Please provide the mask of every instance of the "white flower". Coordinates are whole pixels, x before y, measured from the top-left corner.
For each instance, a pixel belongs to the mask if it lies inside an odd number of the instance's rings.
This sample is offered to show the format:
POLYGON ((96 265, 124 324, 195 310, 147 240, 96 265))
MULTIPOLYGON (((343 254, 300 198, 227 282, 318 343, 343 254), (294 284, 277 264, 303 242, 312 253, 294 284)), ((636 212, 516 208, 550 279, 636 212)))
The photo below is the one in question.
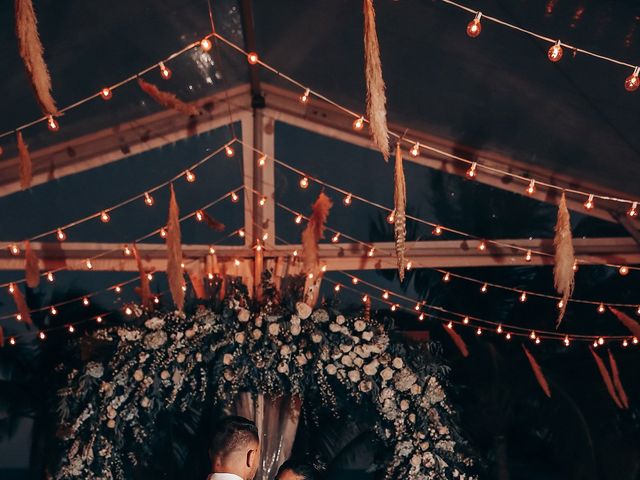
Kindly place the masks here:
POLYGON ((362 320, 356 320, 354 324, 354 327, 356 331, 361 332, 365 330, 366 328, 366 322, 362 320))
POLYGON ((409 409, 410 405, 409 401, 405 399, 401 401, 400 405, 400 409, 403 411, 405 411, 409 409))
POLYGON ((422 458, 421 455, 417 454, 416 454, 412 456, 411 460, 411 464, 416 467, 418 467, 420 466, 422 462, 422 458))
POLYGON ((334 333, 336 333, 340 331, 341 329, 340 325, 339 325, 336 323, 330 323, 329 326, 329 330, 334 333))
POLYGON ((160 329, 165 325, 165 321, 164 320, 157 317, 153 317, 145 322, 144 326, 150 330, 156 330, 160 329))
POLYGON ((304 320, 310 316, 312 312, 312 308, 310 306, 303 302, 297 302, 296 305, 296 310, 299 317, 304 320))
POLYGON ((237 315, 238 321, 244 323, 248 322, 250 318, 250 312, 246 309, 242 308, 238 311, 237 315))
POLYGON ((381 371, 381 376, 383 379, 384 380, 390 380, 393 376, 393 371, 392 369, 387 367, 381 371))
POLYGON ((323 309, 318 309, 312 313, 312 320, 315 322, 323 323, 329 321, 329 314, 323 309))
POLYGON ((411 423, 415 423, 416 419, 416 415, 414 413, 410 413, 408 418, 411 423))
POLYGON ((336 318, 336 322, 338 325, 342 325, 344 324, 346 320, 344 316, 342 315, 338 315, 336 318))
POLYGON ((300 325, 300 319, 297 315, 293 314, 294 315, 291 315, 290 323, 293 325, 300 325))
POLYGON ((280 355, 283 356, 289 356, 291 353, 291 348, 288 346, 290 345, 283 345, 280 349, 280 355))
POLYGON ((399 357, 395 357, 393 360, 392 364, 394 368, 398 369, 402 369, 404 365, 404 364, 403 360, 399 357))
POLYGON ((186 357, 184 353, 179 353, 176 358, 177 363, 183 363, 185 361, 186 357))
POLYGON ((261 315, 260 315, 256 317, 254 323, 256 327, 261 327, 263 323, 263 319, 261 315))
POLYGON ((323 338, 321 334, 317 332, 314 332, 311 336, 311 340, 315 343, 321 343, 323 338))
POLYGON ((186 338, 191 338, 196 335, 194 334, 196 333, 194 329, 187 329, 185 333, 186 338))
POLYGON ((146 408, 147 408, 150 406, 150 402, 151 403, 149 398, 145 396, 145 397, 142 398, 140 402, 141 407, 146 408))
POLYGON ((380 399, 383 400, 389 399, 393 397, 394 395, 394 391, 390 388, 384 388, 380 393, 380 399))
POLYGON ((269 334, 274 336, 278 335, 280 331, 280 327, 279 323, 271 323, 268 328, 269 334))
POLYGON ((170 376, 170 375, 169 371, 165 370, 163 370, 160 375, 161 379, 163 380, 167 380, 170 376))
POLYGON ((133 377, 135 380, 139 382, 143 380, 144 376, 144 374, 142 370, 139 369, 135 371, 133 377))
POLYGON ((199 352, 197 352, 196 355, 196 360, 197 362, 201 362, 203 358, 201 353, 199 352))
POLYGON ((107 421, 107 427, 113 429, 115 428, 116 424, 115 420, 111 419, 107 421))
POLYGON ((379 364, 377 360, 373 360, 373 361, 364 366, 363 369, 364 373, 370 376, 372 376, 376 374, 378 369, 379 364))
POLYGON ((296 363, 300 366, 306 365, 308 361, 305 355, 301 354, 300 354, 295 357, 296 359, 296 363))
POLYGON ((337 371, 337 369, 335 365, 334 364, 330 364, 326 366, 326 370, 329 375, 335 375, 337 371))
POLYGON ((415 395, 419 395, 422 391, 422 387, 419 384, 415 383, 411 386, 411 393, 415 395))
POLYGON ((161 347, 166 343, 167 339, 167 335, 163 330, 159 330, 152 333, 147 334, 144 339, 144 343, 146 347, 150 349, 155 350, 161 347))
POLYGON ((117 412, 116 409, 111 406, 108 406, 107 409, 107 418, 112 419, 113 419, 117 416, 117 412))
POLYGON ((260 339, 262 335, 262 331, 259 329, 257 328, 253 330, 252 335, 255 340, 259 340, 260 339))
POLYGON ((373 332, 369 331, 366 331, 362 333, 362 336, 363 340, 367 341, 371 341, 374 335, 373 332))
POLYGON ((233 362, 233 355, 230 353, 225 353, 223 357, 223 364, 226 365, 231 365, 233 362))
POLYGON ((301 326, 299 325, 295 325, 295 324, 291 326, 291 334, 295 336, 299 335, 301 332, 301 326))
POLYGON ((289 372, 289 367, 287 363, 283 362, 282 362, 278 365, 277 370, 278 372, 282 374, 288 374, 289 372))
POLYGON ((86 366, 86 373, 93 378, 100 378, 103 376, 104 372, 104 368, 102 364, 97 362, 89 362, 86 366))
POLYGON ((353 361, 355 365, 361 368, 364 364, 364 360, 362 358, 358 357, 356 357, 353 361))
POLYGON ((182 385, 183 377, 183 375, 181 371, 177 370, 173 372, 172 380, 173 384, 179 387, 182 385))
POLYGON ((239 332, 237 333, 236 333, 234 338, 236 343, 240 344, 244 343, 245 339, 245 333, 243 332, 239 332))
POLYGON ((357 370, 350 370, 348 373, 348 377, 351 382, 356 383, 360 381, 360 372, 357 370))
POLYGON ((341 363, 346 366, 349 367, 353 366, 353 360, 350 356, 346 355, 344 355, 341 359, 341 363))
POLYGON ((339 348, 343 353, 347 353, 351 351, 353 347, 352 345, 348 344, 341 344, 339 348))
POLYGON ((369 380, 365 381, 360 382, 359 386, 359 390, 364 393, 371 391, 373 387, 373 383, 369 380))

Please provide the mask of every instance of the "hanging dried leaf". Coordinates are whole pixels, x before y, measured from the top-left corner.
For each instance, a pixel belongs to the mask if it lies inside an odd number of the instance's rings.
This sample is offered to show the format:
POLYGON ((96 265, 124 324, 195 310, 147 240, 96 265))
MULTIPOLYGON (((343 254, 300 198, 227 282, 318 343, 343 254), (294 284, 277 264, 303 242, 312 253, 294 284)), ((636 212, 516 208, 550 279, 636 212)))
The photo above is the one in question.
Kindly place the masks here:
POLYGON ((465 358, 469 356, 469 352, 466 344, 463 339, 454 329, 447 326, 443 324, 443 328, 448 334, 451 338, 462 355, 465 358))
POLYGON ((35 288, 39 285, 40 279, 39 260, 37 256, 31 247, 29 240, 25 241, 25 276, 27 285, 31 288, 35 288))
POLYGON ((405 267, 406 216, 406 185, 403 167, 403 158, 399 142, 396 147, 394 194, 394 234, 398 268, 400 281, 404 281, 405 267))
POLYGON ((624 313, 617 309, 613 307, 609 307, 609 309, 624 326, 636 337, 640 340, 640 324, 630 317, 624 313))
POLYGON ((21 317, 23 322, 31 327, 32 321, 29 308, 23 295, 18 286, 12 283, 12 296, 18 312, 21 317))
POLYGON ((203 214, 203 218, 207 225, 215 231, 218 232, 223 232, 225 229, 225 225, 212 217, 206 212, 203 211, 202 214, 203 214))
POLYGON ((175 304, 178 310, 183 310, 185 294, 183 287, 185 285, 182 264, 181 234, 179 216, 179 210, 173 186, 172 184, 170 187, 170 197, 169 212, 166 231, 167 259, 167 274, 170 291, 175 304))
POLYGON ((159 104, 168 109, 172 109, 187 115, 198 115, 200 112, 198 108, 177 98, 174 94, 160 90, 158 87, 138 77, 138 83, 141 89, 159 104))
POLYGON ((52 88, 50 74, 43 57, 44 51, 37 28, 37 20, 31 0, 15 0, 16 33, 19 45, 19 52, 25 66, 26 71, 40 107, 45 115, 58 115, 59 113, 51 93, 52 88))
POLYGON ((616 405, 622 410, 623 406, 615 391, 612 380, 606 367, 604 363, 600 357, 596 353, 591 347, 590 350, 596 362, 597 366, 607 390, 616 405))
POLYGON ((140 279, 140 284, 139 293, 141 300, 142 305, 146 308, 151 309, 153 306, 153 300, 151 294, 149 279, 143 267, 142 258, 136 245, 134 243, 133 247, 133 251, 139 273, 140 279))
POLYGON ((629 409, 629 402, 627 394, 622 385, 616 360, 615 359, 610 349, 608 352, 610 366, 613 379, 613 383, 617 392, 619 398, 621 402, 625 409, 629 409))
POLYGON ((305 229, 302 234, 303 258, 304 269, 308 272, 312 272, 316 270, 319 263, 318 244, 319 240, 323 238, 326 223, 332 203, 328 196, 321 192, 312 206, 312 215, 305 229))
POLYGON ((563 191, 559 205, 555 230, 554 244, 555 250, 554 277, 554 286, 557 292, 562 295, 562 302, 557 321, 557 325, 559 326, 565 313, 569 299, 573 292, 575 277, 574 267, 575 261, 574 249, 572 239, 570 216, 567 208, 565 195, 563 191))
POLYGON ((371 134, 374 142, 381 152, 386 161, 389 156, 389 136, 387 122, 385 84, 383 79, 378 38, 376 30, 375 11, 372 0, 364 0, 364 38, 365 72, 367 91, 366 99, 367 107, 367 116, 369 120, 371 134))
POLYGON ((21 130, 16 133, 17 139, 17 146, 19 154, 19 169, 21 190, 24 190, 30 188, 32 181, 32 163, 28 147, 24 141, 21 130))
POLYGON ((4 337, 4 331, 1 325, 0 327, 0 348, 4 347, 5 342, 4 337))
POLYGON ((547 381, 543 373, 541 368, 536 360, 533 356, 524 345, 522 347, 529 362, 533 371, 537 381, 543 391, 548 398, 551 398, 551 394, 549 386, 547 381))

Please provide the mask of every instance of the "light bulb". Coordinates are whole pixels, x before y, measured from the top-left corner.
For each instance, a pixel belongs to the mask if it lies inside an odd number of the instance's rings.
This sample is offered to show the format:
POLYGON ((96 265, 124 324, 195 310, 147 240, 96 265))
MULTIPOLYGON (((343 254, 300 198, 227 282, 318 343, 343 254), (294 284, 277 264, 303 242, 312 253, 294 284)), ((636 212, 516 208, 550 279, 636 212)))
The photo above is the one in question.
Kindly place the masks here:
POLYGON ((239 197, 236 192, 232 192, 231 195, 231 200, 233 203, 237 203, 239 201, 239 197))
POLYGON ((584 208, 588 210, 592 210, 594 207, 594 195, 592 194, 590 194, 587 200, 584 204, 584 208))
POLYGON ((509 340, 511 339, 511 333, 507 332, 505 336, 506 339, 509 340))
POLYGON ((245 233, 244 229, 239 229, 238 232, 237 231, 239 237, 244 238, 246 234, 245 233))
POLYGON ((299 184, 300 188, 304 189, 308 188, 309 184, 309 181, 307 177, 303 177, 299 180, 299 184))
POLYGON ((627 347, 628 346, 628 342, 625 338, 622 343, 623 348, 624 347, 627 347))
POLYGON ((259 158, 258 163, 258 164, 261 168, 262 167, 265 165, 267 159, 267 155, 265 154, 264 154, 259 158))
POLYGON ((398 308, 396 304, 393 304, 391 307, 391 311, 396 311, 397 307, 398 308))
POLYGON ((168 68, 165 66, 163 62, 159 62, 160 75, 163 80, 168 80, 170 79, 172 75, 172 71, 168 68))
POLYGON ((481 20, 482 13, 478 12, 473 20, 468 23, 466 31, 468 36, 472 38, 476 38, 480 35, 482 28, 480 20, 481 20))
POLYGON ((334 290, 335 292, 339 292, 341 288, 341 287, 338 283, 336 286, 335 284, 334 290))
POLYGON ((395 214, 393 210, 392 212, 390 212, 386 219, 389 224, 393 224, 395 220, 395 214))
POLYGON ((84 307, 85 306, 89 306, 90 302, 88 298, 86 297, 84 297, 82 302, 83 302, 84 307))
POLYGON ((481 292, 484 293, 486 293, 488 291, 488 287, 487 283, 484 283, 481 288, 481 292))
POLYGON ((9 250, 12 255, 17 256, 20 252, 18 245, 14 244, 13 244, 9 246, 9 250))
POLYGON ((570 340, 568 336, 565 336, 563 341, 564 345, 568 347, 570 344, 570 340))
POLYGON ((185 177, 188 182, 192 183, 195 181, 196 177, 194 173, 189 170, 188 169, 185 173, 185 177))
POLYGON ((562 43, 558 40, 548 51, 548 56, 549 60, 555 63, 556 62, 560 61, 563 55, 563 50, 561 44, 562 43))
POLYGON ((131 249, 127 246, 129 245, 125 245, 123 251, 125 256, 130 256, 132 253, 131 249))
POLYGON ((261 206, 261 207, 265 205, 267 201, 267 197, 265 196, 264 196, 260 198, 259 202, 259 206, 261 206))
POLYGON ((132 315, 133 311, 128 305, 125 309, 125 314, 129 316, 132 315))
POLYGON ((56 236, 59 241, 63 241, 66 240, 67 237, 65 233, 62 229, 58 228, 56 232, 56 236))
POLYGON ((579 268, 578 265, 577 260, 574 260, 574 263, 572 269, 575 272, 577 272, 579 268))
POLYGON ((53 132, 55 132, 59 130, 59 124, 55 118, 51 115, 49 115, 47 119, 47 125, 49 130, 53 132))
POLYGON ((204 52, 208 52, 211 50, 212 46, 212 44, 209 38, 205 38, 200 42, 200 46, 204 52))
POLYGON ((536 333, 534 332, 536 331, 531 331, 530 336, 529 334, 530 339, 535 340, 537 337, 536 333))
POLYGON ((247 54, 247 59, 248 63, 252 65, 256 65, 259 61, 259 57, 257 53, 253 52, 251 52, 247 54))
POLYGON ((600 303, 600 304, 597 309, 598 313, 603 314, 605 312, 605 308, 604 304, 600 303))
POLYGON ((557 305, 558 308, 561 309, 564 307, 564 303, 563 300, 560 300, 557 305))
POLYGON ((14 337, 11 337, 9 340, 10 345, 12 345, 12 346, 16 344, 16 341, 14 337))
POLYGON ((451 320, 447 325, 447 326, 449 329, 453 329, 453 323, 451 320))
POLYGON ((239 267, 241 263, 239 259, 234 259, 234 265, 237 267, 239 267))
POLYGON ((525 257, 525 261, 527 262, 531 262, 532 258, 532 252, 531 250, 527 250, 525 257))
POLYGON ((160 300, 158 296, 155 296, 153 301, 154 301, 155 304, 159 304, 160 302, 160 300))
POLYGON ((108 223, 110 220, 110 216, 107 211, 102 211, 100 215, 100 220, 101 218, 102 223, 108 223))
POLYGON ((21 314, 17 314, 16 316, 16 320, 18 321, 22 321, 23 318, 21 314))
POLYGON ((46 335, 43 330, 39 333, 39 337, 41 340, 45 340, 46 339, 46 335))
POLYGON ((485 251, 487 247, 485 242, 483 239, 478 245, 478 247, 477 247, 479 251, 485 251))
POLYGON ((204 217, 204 214, 202 210, 197 210, 195 214, 196 220, 199 222, 203 221, 204 217))
POLYGON ((260 252, 261 250, 262 252, 262 247, 260 243, 256 243, 255 247, 254 247, 256 251, 260 252))
POLYGON ((359 282, 358 278, 354 277, 352 279, 352 283, 355 285, 357 285, 359 282))
POLYGON ((209 248, 209 254, 214 255, 216 252, 215 248, 212 246, 210 247, 209 248))
POLYGON ((148 273, 147 276, 148 281, 152 281, 153 279, 153 275, 150 273, 148 273))
POLYGON ((356 130, 362 130, 362 129, 364 125, 364 117, 360 117, 353 122, 353 128, 356 130))
POLYGON ((115 287, 114 290, 117 293, 121 293, 122 290, 121 285, 120 287, 119 285, 115 287))
POLYGON ((112 91, 110 88, 106 87, 105 87, 101 90, 100 94, 101 98, 105 100, 108 100, 112 98, 112 91))
POLYGON ((351 194, 347 194, 344 198, 343 200, 343 204, 346 206, 347 206, 351 205, 352 201, 352 196, 351 194))
POLYGON ((225 152, 227 156, 228 157, 230 158, 234 156, 235 154, 235 150, 229 145, 228 144, 225 148, 225 152))
POLYGON ((637 337, 633 337, 632 342, 634 345, 637 344, 638 344, 638 339, 637 337))
POLYGON ((144 195, 144 201, 147 206, 153 206, 154 204, 154 198, 147 192, 145 192, 144 195))
POLYGON ((639 305, 636 312, 639 316, 640 314, 640 306, 639 305))
POLYGON ((638 208, 638 202, 633 202, 630 208, 627 212, 627 215, 632 218, 638 216, 638 211, 637 206, 638 208))
POLYGON ((496 330, 498 334, 501 334, 503 330, 501 324, 499 324, 496 330))
POLYGON ((482 335, 482 330, 479 326, 476 331, 476 334, 479 335, 477 336, 482 335))
POLYGON ((624 276, 628 275, 629 271, 629 268, 625 266, 621 266, 619 269, 619 274, 623 276, 624 276))
POLYGON ((292 252, 292 256, 297 257, 298 255, 298 251, 297 249, 292 252))
POLYGON ((406 270, 408 270, 408 271, 412 269, 412 261, 408 261, 406 264, 406 270))
POLYGON ((603 337, 599 337, 598 340, 597 339, 599 345, 603 345, 604 343, 604 339, 603 337))
POLYGON ((627 91, 632 92, 637 90, 640 86, 640 77, 639 79, 640 71, 640 67, 635 67, 633 72, 630 76, 626 78, 624 86, 627 91))
POLYGON ((368 295, 365 294, 362 298, 363 303, 367 303, 368 299, 369 299, 368 295))
POLYGON ((522 292, 519 298, 520 302, 524 303, 525 301, 526 303, 527 297, 526 292, 522 292))
POLYGON ((307 88, 303 94, 301 95, 300 100, 303 103, 307 103, 309 99, 310 95, 310 89, 307 88))
POLYGON ((421 313, 418 318, 419 321, 423 321, 425 318, 425 314, 423 313, 421 313))
POLYGON ((262 240, 265 241, 267 241, 269 237, 269 236, 268 232, 265 232, 262 236, 262 240))
POLYGON ((530 195, 532 195, 535 191, 535 181, 536 180, 532 179, 529 184, 529 185, 526 190, 526 193, 530 195))
POLYGON ((10 284, 8 289, 9 293, 13 294, 15 291, 15 285, 16 284, 12 283, 10 284))
POLYGON ((386 291, 384 291, 382 295, 382 298, 386 300, 389 299, 389 293, 386 291))
POLYGON ((417 311, 419 311, 421 307, 421 305, 419 301, 415 306, 414 309, 417 311))
POLYGON ((442 228, 439 226, 435 226, 433 230, 432 229, 432 234, 435 236, 440 236, 442 233, 442 228))
POLYGON ((446 272, 443 277, 443 282, 445 282, 445 283, 450 281, 450 273, 448 272, 446 272))
POLYGON ((85 263, 87 269, 91 270, 93 267, 92 263, 90 259, 87 259, 85 263))
POLYGON ((187 291, 187 287, 186 285, 182 285, 181 289, 182 289, 183 292, 186 292, 187 291))
POLYGON ((326 272, 327 270, 327 266, 326 264, 322 266, 321 269, 322 272, 326 272))
POLYGON ((167 234, 165 227, 162 227, 159 232, 160 237, 162 238, 166 238, 167 234))
POLYGON ((414 157, 417 157, 420 153, 420 146, 419 142, 416 142, 412 147, 410 150, 410 154, 414 157))
POLYGON ((69 325, 68 328, 69 333, 73 333, 75 330, 74 326, 73 325, 69 325))
POLYGON ((54 307, 56 306, 52 306, 50 309, 51 316, 52 315, 57 315, 58 312, 56 308, 54 307))
POLYGON ((53 282, 54 280, 54 276, 52 272, 48 272, 47 275, 47 279, 49 282, 53 282))
POLYGON ((535 340, 535 344, 540 344, 541 341, 539 337, 538 336, 535 340))
POLYGON ((333 235, 331 239, 332 243, 337 243, 339 240, 340 234, 336 232, 335 235, 333 235))
POLYGON ((467 316, 465 316, 463 320, 463 324, 468 325, 470 320, 469 321, 469 317, 467 316))
POLYGON ((373 247, 372 246, 369 250, 367 255, 370 257, 373 257, 375 252, 375 248, 373 247))
POLYGON ((467 170, 466 175, 470 178, 475 178, 477 175, 477 162, 473 162, 470 168, 467 170))
POLYGON ((98 323, 102 323, 103 320, 101 316, 97 316, 99 317, 96 317, 96 322, 98 323))

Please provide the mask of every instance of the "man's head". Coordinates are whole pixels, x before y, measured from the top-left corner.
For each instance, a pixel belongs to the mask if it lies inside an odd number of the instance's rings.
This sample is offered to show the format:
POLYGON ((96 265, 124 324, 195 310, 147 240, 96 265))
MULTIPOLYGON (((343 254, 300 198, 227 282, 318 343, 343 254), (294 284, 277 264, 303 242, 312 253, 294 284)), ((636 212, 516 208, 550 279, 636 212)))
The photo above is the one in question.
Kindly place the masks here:
POLYGON ((258 432, 255 423, 245 418, 237 416, 229 416, 223 418, 214 426, 210 450, 210 455, 213 473, 230 473, 235 474, 246 480, 252 480, 256 473, 260 458, 260 452, 258 432))
POLYGON ((276 480, 316 480, 316 473, 313 467, 307 464, 294 462, 290 460, 284 463, 280 468, 276 477, 276 480))

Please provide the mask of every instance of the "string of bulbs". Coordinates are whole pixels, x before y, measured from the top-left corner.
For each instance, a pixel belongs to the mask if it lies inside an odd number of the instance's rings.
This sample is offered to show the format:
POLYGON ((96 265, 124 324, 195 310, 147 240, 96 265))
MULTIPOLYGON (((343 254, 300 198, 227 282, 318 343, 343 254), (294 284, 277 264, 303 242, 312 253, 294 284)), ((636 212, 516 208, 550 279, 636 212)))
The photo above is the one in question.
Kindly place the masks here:
MULTIPOLYGON (((196 180, 195 170, 202 165, 224 151, 228 157, 232 157, 236 154, 233 146, 235 139, 219 147, 187 168, 182 170, 177 174, 165 181, 130 197, 114 205, 99 210, 91 214, 50 230, 37 234, 18 243, 14 242, 6 244, 0 248, 7 248, 12 255, 16 256, 20 255, 21 251, 19 244, 28 241, 35 241, 50 235, 54 235, 57 240, 63 243, 67 238, 67 230, 71 228, 95 219, 99 219, 103 223, 109 223, 111 216, 111 212, 138 200, 142 199, 147 207, 151 207, 155 204, 155 200, 152 194, 157 191, 169 185, 175 181, 183 177, 189 183, 194 183, 196 180)), ((26 279, 22 279, 11 282, 7 282, 0 284, 0 288, 6 286, 11 283, 22 283, 26 279)), ((242 187, 239 187, 229 194, 237 196, 237 191, 242 187)), ((112 251, 102 252, 101 256, 112 253, 112 251)), ((49 273, 55 273, 56 269, 43 275, 49 275, 49 273)), ((128 256, 132 252, 128 250, 128 256)))
MULTIPOLYGON (((639 207, 640 201, 636 200, 593 193, 573 188, 560 186, 529 176, 518 174, 459 156, 433 146, 412 139, 403 134, 390 131, 389 135, 402 144, 408 145, 410 154, 415 157, 420 156, 422 150, 428 151, 469 166, 466 175, 472 179, 476 178, 481 170, 513 179, 523 183, 525 193, 532 195, 535 191, 537 185, 560 192, 570 193, 585 198, 584 207, 588 211, 594 209, 596 200, 608 201, 628 205, 627 214, 630 218, 637 218, 640 212, 639 207)), ((360 132, 369 121, 365 116, 350 109, 284 73, 260 59, 256 52, 248 52, 218 33, 214 33, 213 36, 237 52, 245 56, 251 65, 258 65, 280 78, 302 90, 300 102, 307 105, 313 97, 323 101, 354 118, 353 129, 360 132)), ((637 83, 640 87, 640 79, 637 83)))
POLYGON ((640 86, 640 67, 623 61, 571 45, 558 39, 554 39, 549 37, 521 27, 503 20, 483 13, 452 0, 440 0, 445 4, 449 5, 474 15, 474 18, 468 23, 466 31, 468 36, 472 38, 478 37, 482 30, 482 19, 528 35, 551 45, 547 53, 549 60, 555 63, 561 60, 564 52, 563 46, 575 54, 579 53, 594 58, 631 69, 632 73, 625 79, 624 86, 627 91, 632 92, 636 91, 640 86))

